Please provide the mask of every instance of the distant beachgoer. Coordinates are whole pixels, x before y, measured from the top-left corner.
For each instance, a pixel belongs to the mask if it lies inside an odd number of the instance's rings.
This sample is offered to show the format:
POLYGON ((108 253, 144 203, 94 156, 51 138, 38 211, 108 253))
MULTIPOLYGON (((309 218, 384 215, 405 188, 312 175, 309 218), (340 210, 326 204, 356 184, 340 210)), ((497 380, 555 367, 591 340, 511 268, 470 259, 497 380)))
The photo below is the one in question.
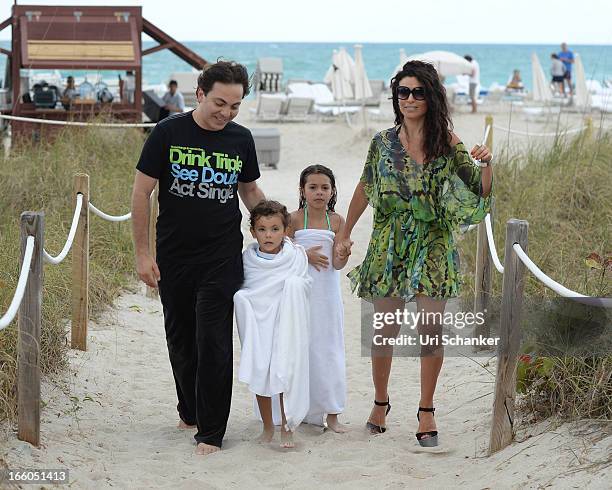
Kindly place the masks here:
POLYGON ((568 49, 567 43, 561 43, 561 50, 558 54, 559 59, 563 62, 566 70, 564 76, 564 80, 567 85, 569 92, 570 96, 574 95, 573 94, 572 75, 572 66, 574 63, 574 53, 568 49))
POLYGON ((252 209, 250 218, 251 232, 257 242, 249 245, 243 253, 244 273, 245 279, 242 287, 234 296, 236 322, 242 347, 240 359, 239 379, 248 385, 250 391, 255 394, 263 425, 260 442, 271 442, 274 436, 273 400, 279 411, 281 427, 281 448, 294 448, 293 433, 309 411, 309 332, 310 296, 312 280, 308 272, 308 259, 305 249, 286 237, 290 219, 286 207, 275 201, 263 201, 252 209))
MULTIPOLYGON (((430 341, 421 343, 420 400, 417 416, 419 424, 416 436, 421 446, 437 446, 438 442, 433 406, 435 389, 443 361, 444 348, 440 339, 442 330, 440 318, 444 313, 446 301, 459 295, 460 276, 457 245, 453 234, 459 225, 477 223, 484 219, 490 208, 492 196, 492 154, 486 146, 475 146, 470 152, 453 131, 443 87, 433 65, 419 61, 410 61, 392 78, 391 87, 396 126, 377 133, 371 141, 363 172, 350 203, 345 225, 338 238, 337 255, 342 259, 350 254, 352 245, 351 232, 368 205, 374 208, 373 231, 363 264, 348 273, 358 297, 372 302, 377 316, 396 318, 407 302, 415 298, 420 316, 417 327, 420 337, 430 341)), ((388 385, 393 353, 393 343, 383 341, 372 345, 371 353, 374 388, 374 405, 366 425, 373 434, 386 432, 386 416, 390 409, 388 385)), ((385 340, 392 340, 398 335, 400 326, 396 320, 388 320, 376 332, 385 340)))
POLYGON ((512 77, 508 83, 507 82, 506 89, 509 91, 521 91, 525 88, 521 77, 520 70, 514 69, 512 77))
POLYGON ((551 68, 552 82, 558 93, 563 96, 565 92, 564 91, 564 84, 566 69, 564 64, 556 53, 551 53, 551 68))
POLYGON ((69 109, 73 100, 78 97, 79 93, 75 85, 75 81, 73 76, 68 76, 66 80, 66 87, 63 92, 61 100, 63 107, 67 110, 69 109))
POLYGON ((346 386, 344 328, 344 314, 340 284, 339 270, 347 264, 348 256, 341 260, 334 253, 336 237, 340 235, 345 222, 343 217, 334 211, 337 195, 334 175, 332 170, 322 165, 310 165, 301 172, 299 184, 299 209, 291 213, 291 228, 289 236, 306 249, 309 263, 309 273, 314 281, 310 301, 310 310, 311 320, 309 349, 310 379, 310 408, 305 421, 311 424, 322 426, 326 423, 328 428, 341 434, 349 429, 338 421, 338 415, 344 411, 346 402, 346 386))
POLYGON ((477 99, 478 95, 477 91, 480 84, 480 70, 479 63, 470 55, 465 55, 464 58, 471 64, 472 68, 470 75, 469 84, 469 96, 471 101, 472 113, 477 113, 477 99))
POLYGON ((162 98, 165 103, 164 108, 168 113, 170 115, 184 112, 185 106, 184 99, 182 93, 178 89, 178 84, 176 80, 171 80, 168 84, 168 91, 164 94, 162 98))
POLYGON ((249 80, 246 68, 238 63, 221 61, 207 67, 199 76, 196 94, 198 104, 195 110, 170 116, 157 124, 145 143, 137 166, 132 197, 132 218, 137 272, 141 280, 151 287, 158 287, 163 308, 166 338, 178 399, 179 429, 196 428, 197 454, 205 455, 221 449, 231 405, 233 357, 233 295, 241 286, 243 279, 241 217, 238 196, 249 210, 265 198, 256 181, 260 176, 254 142, 250 130, 231 121, 237 116, 243 99, 249 92, 249 80), (148 246, 149 206, 150 194, 159 183, 159 216, 157 222, 157 257, 153 259, 148 246))

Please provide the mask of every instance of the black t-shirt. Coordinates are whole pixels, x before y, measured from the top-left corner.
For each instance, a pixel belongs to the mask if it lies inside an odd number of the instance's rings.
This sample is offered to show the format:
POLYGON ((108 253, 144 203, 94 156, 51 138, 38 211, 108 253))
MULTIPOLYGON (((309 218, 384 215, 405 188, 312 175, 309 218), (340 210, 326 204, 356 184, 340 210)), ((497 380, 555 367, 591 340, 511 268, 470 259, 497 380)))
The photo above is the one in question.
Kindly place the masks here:
POLYGON ((230 121, 221 131, 209 131, 198 126, 190 111, 171 116, 158 123, 146 141, 136 168, 145 174, 159 180, 159 216, 157 222, 157 255, 160 260, 166 260, 187 264, 203 263, 241 253, 243 236, 240 230, 241 219, 237 191, 238 182, 252 182, 260 176, 253 137, 248 129, 230 121))

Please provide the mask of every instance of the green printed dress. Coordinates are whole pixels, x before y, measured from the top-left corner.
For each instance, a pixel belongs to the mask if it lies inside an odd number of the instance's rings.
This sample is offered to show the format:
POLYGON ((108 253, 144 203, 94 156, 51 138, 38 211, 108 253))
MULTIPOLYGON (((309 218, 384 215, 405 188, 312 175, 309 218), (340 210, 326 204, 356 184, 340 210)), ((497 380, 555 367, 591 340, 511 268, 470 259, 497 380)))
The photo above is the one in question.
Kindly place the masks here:
POLYGON ((455 145, 450 153, 422 165, 418 164, 408 156, 399 139, 399 128, 392 128, 377 133, 371 143, 361 178, 369 204, 374 208, 373 230, 367 253, 363 263, 348 274, 357 295, 368 300, 384 297, 399 297, 409 300, 417 293, 441 300, 459 295, 459 258, 453 233, 461 223, 467 225, 482 221, 490 209, 492 191, 487 198, 481 197, 481 168, 473 163, 463 143, 455 145))

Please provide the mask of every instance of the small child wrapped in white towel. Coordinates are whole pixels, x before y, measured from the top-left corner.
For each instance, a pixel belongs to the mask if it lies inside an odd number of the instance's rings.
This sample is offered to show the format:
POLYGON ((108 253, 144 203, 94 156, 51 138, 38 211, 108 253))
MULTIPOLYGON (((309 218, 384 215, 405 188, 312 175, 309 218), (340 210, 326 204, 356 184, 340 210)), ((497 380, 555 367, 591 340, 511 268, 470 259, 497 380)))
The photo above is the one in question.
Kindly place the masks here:
POLYGON ((275 434, 272 413, 272 396, 279 395, 282 420, 281 431, 281 447, 288 448, 294 447, 293 432, 309 411, 309 317, 310 313, 309 298, 312 280, 308 272, 308 260, 304 248, 293 243, 285 236, 289 220, 286 207, 274 201, 263 201, 251 211, 251 233, 258 241, 248 246, 243 254, 245 278, 243 286, 234 296, 235 314, 242 348, 239 372, 240 381, 247 383, 251 392, 255 394, 264 426, 261 438, 262 442, 270 442, 275 434))

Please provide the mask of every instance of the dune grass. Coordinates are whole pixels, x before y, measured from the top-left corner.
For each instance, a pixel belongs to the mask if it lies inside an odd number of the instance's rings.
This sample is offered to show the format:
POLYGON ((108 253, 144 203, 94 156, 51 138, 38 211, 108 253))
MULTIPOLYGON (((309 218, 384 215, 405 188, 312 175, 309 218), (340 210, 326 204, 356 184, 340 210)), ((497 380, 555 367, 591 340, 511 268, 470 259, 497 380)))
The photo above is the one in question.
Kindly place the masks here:
MULTIPOLYGON (((612 218, 610 183, 612 179, 612 134, 608 134, 583 135, 572 138, 560 138, 549 148, 535 146, 520 154, 498 153, 495 175, 495 195, 494 236, 499 257, 503 264, 506 222, 512 217, 529 221, 528 255, 542 271, 571 290, 590 296, 612 296, 612 245, 610 241, 612 218)), ((612 353, 609 324, 597 339, 589 339, 600 347, 598 354, 578 357, 568 355, 550 356, 524 355, 519 362, 519 388, 522 393, 521 406, 531 419, 556 415, 565 418, 612 418, 612 353)), ((473 276, 476 247, 476 231, 463 235, 460 246, 465 282, 463 302, 466 309, 473 305, 473 276)), ((557 295, 526 270, 524 310, 536 311, 557 301, 557 295)), ((503 277, 494 269, 492 309, 499 310, 503 277)), ((541 338, 543 333, 539 326, 532 325, 535 338, 541 338)), ((525 342, 522 349, 530 350, 525 342)))
MULTIPOLYGON (((45 211, 45 249, 53 255, 57 255, 65 243, 74 210, 73 205, 74 174, 84 172, 90 176, 90 201, 108 214, 125 214, 129 209, 134 169, 145 136, 137 130, 123 130, 94 128, 85 130, 70 128, 65 130, 50 144, 24 145, 12 149, 9 157, 0 157, 0 312, 4 314, 13 296, 19 272, 20 243, 19 238, 20 215, 24 210, 45 211)), ((90 213, 90 316, 94 317, 119 294, 122 289, 132 283, 130 277, 134 271, 130 222, 112 223, 105 221, 90 213)), ((71 295, 71 254, 60 265, 44 264, 41 348, 41 366, 43 377, 61 372, 66 366, 67 337, 71 295)), ((16 356, 17 330, 15 321, 0 333, 0 420, 16 420, 16 356)))

